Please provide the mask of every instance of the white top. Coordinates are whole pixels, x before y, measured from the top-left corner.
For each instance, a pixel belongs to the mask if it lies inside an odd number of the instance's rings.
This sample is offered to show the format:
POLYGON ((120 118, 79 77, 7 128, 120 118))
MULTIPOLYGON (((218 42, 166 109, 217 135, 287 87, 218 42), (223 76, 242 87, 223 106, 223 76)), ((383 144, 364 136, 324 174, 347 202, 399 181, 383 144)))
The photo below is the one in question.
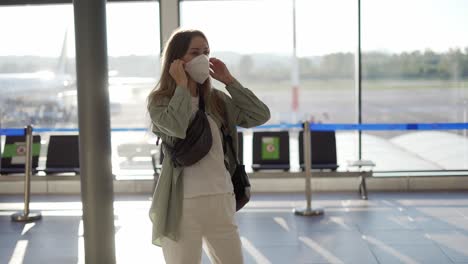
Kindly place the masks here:
MULTIPOLYGON (((183 171, 183 177, 184 198, 189 198, 206 195, 229 193, 233 193, 233 188, 229 173, 224 164, 224 153, 222 143, 222 136, 216 122, 207 114, 213 138, 213 144, 208 154, 199 161, 191 166, 185 167, 183 171)), ((192 118, 198 109, 199 101, 199 97, 192 97, 192 118)))

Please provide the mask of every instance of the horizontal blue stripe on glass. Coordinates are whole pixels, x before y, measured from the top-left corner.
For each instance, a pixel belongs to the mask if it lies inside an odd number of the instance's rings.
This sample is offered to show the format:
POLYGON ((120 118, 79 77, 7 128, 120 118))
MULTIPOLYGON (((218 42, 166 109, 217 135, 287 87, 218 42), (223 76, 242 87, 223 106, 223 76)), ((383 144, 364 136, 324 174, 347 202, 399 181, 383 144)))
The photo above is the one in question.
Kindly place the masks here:
POLYGON ((310 124, 310 130, 321 131, 349 130, 383 131, 398 130, 459 130, 468 129, 468 123, 423 123, 419 124, 415 123, 407 123, 403 124, 310 124))
POLYGON ((7 128, 5 129, 0 129, 0 135, 11 136, 23 136, 25 134, 25 130, 23 129, 13 129, 7 128))
MULTIPOLYGON (((422 124, 414 123, 404 123, 400 124, 311 124, 309 128, 313 131, 325 131, 348 130, 375 131, 408 130, 461 130, 468 129, 468 123, 420 123, 422 124)), ((301 129, 304 125, 300 123, 296 124, 288 124, 265 125, 254 127, 253 130, 264 130, 275 129, 286 130, 296 128, 301 129)), ((32 130, 36 133, 55 132, 78 132, 78 128, 35 128, 32 130)), ((0 135, 12 136, 17 135, 24 135, 24 129, 13 129, 8 128, 4 129, 0 129, 0 135)), ((148 128, 112 128, 111 132, 145 132, 150 131, 148 128)), ((243 130, 245 129, 241 128, 239 129, 243 130)))

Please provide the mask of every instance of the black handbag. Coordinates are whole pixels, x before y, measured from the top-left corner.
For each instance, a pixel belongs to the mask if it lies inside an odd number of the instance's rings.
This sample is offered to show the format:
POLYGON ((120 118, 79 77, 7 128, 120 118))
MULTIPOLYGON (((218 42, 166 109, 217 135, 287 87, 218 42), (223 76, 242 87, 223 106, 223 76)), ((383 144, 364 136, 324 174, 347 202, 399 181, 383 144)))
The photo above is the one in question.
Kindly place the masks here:
POLYGON ((212 135, 210 125, 205 112, 205 106, 203 94, 201 93, 202 89, 198 89, 200 101, 199 108, 195 114, 187 129, 185 138, 176 141, 173 147, 169 146, 167 143, 162 143, 167 152, 167 156, 171 158, 174 165, 174 167, 184 167, 193 165, 207 155, 212 146, 212 135))
POLYGON ((245 170, 245 166, 239 163, 237 155, 235 155, 234 150, 232 139, 229 133, 226 133, 223 128, 223 133, 224 139, 229 145, 231 152, 235 159, 236 163, 236 168, 234 173, 231 178, 232 184, 233 184, 236 202, 236 211, 239 211, 241 209, 249 202, 251 195, 250 189, 251 189, 249 178, 245 170))

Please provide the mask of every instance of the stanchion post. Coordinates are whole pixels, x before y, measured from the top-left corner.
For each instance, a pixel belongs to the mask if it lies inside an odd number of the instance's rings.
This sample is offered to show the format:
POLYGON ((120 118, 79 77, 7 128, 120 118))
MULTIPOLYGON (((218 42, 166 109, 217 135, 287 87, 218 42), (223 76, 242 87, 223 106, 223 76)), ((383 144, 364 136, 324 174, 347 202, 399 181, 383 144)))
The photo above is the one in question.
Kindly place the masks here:
POLYGON ((305 191, 307 204, 305 209, 294 209, 294 213, 297 215, 306 216, 317 216, 325 214, 323 209, 311 209, 311 198, 312 194, 311 187, 311 178, 312 174, 311 167, 311 146, 310 135, 311 137, 310 128, 310 124, 307 120, 304 124, 303 142, 304 158, 305 166, 304 164, 305 174, 305 191))
POLYGON ((25 166, 24 189, 24 211, 15 213, 11 217, 12 221, 19 222, 28 222, 35 221, 41 219, 41 214, 38 212, 30 212, 29 208, 30 198, 30 185, 32 170, 32 159, 33 137, 32 133, 33 129, 32 125, 28 125, 25 129, 26 145, 26 155, 25 166))

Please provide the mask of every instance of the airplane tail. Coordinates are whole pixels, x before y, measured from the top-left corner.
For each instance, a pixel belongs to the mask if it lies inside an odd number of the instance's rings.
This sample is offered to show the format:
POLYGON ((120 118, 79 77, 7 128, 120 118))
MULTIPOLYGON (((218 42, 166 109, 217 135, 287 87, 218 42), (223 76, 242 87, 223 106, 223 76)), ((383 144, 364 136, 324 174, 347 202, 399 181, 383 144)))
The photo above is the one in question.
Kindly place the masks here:
POLYGON ((68 30, 66 30, 64 37, 64 38, 61 51, 60 56, 58 59, 57 67, 56 68, 55 73, 59 76, 63 76, 69 73, 68 70, 67 48, 68 36, 67 38, 68 32, 68 30))

